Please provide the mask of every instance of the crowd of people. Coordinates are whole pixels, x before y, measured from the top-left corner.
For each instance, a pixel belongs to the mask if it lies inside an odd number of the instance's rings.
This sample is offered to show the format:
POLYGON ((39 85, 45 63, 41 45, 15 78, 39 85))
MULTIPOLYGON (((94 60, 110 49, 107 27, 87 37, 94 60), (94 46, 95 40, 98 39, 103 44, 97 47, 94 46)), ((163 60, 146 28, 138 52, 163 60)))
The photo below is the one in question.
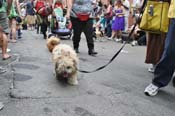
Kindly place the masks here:
MULTIPOLYGON (((17 38, 21 39, 22 29, 26 29, 32 31, 37 30, 37 33, 42 33, 45 40, 47 37, 47 32, 50 27, 49 15, 53 15, 53 6, 60 7, 67 11, 64 15, 66 18, 71 20, 73 31, 73 36, 72 38, 74 50, 79 54, 79 45, 81 38, 81 33, 84 32, 87 42, 88 54, 95 57, 98 53, 95 51, 94 40, 100 37, 106 38, 109 40, 113 40, 117 42, 122 41, 123 37, 123 33, 128 34, 132 29, 133 25, 129 25, 129 15, 132 15, 133 20, 137 20, 141 4, 137 4, 137 7, 132 8, 131 3, 127 0, 117 0, 113 1, 109 0, 104 4, 101 0, 67 0, 66 4, 60 4, 63 0, 29 0, 21 3, 17 0, 8 0, 4 1, 2 0, 0 4, 0 45, 2 49, 2 59, 6 60, 12 57, 9 54, 8 42, 17 43, 17 38), (53 5, 57 3, 57 5, 53 5), (46 7, 39 7, 44 6, 46 7)), ((156 34, 149 32, 145 32, 139 29, 139 26, 137 25, 133 34, 132 35, 133 40, 132 45, 135 45, 134 41, 138 42, 141 41, 140 45, 147 44, 147 49, 145 63, 153 64, 149 71, 154 73, 155 77, 150 85, 145 89, 145 93, 150 96, 155 96, 158 92, 159 88, 166 86, 171 80, 173 76, 175 65, 174 59, 175 55, 174 45, 175 45, 173 37, 175 33, 175 4, 175 0, 171 0, 170 5, 170 10, 168 16, 170 17, 171 23, 168 33, 164 33, 156 34)), ((3 67, 0 67, 0 74, 6 71, 3 67)), ((175 84, 175 79, 173 81, 175 84)))

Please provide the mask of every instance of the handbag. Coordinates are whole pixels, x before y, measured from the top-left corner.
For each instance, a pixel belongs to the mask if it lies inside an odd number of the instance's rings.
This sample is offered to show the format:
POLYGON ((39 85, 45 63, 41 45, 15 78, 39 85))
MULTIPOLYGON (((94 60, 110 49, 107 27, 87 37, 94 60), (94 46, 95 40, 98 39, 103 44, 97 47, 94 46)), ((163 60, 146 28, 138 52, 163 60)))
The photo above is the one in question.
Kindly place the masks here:
POLYGON ((139 23, 139 28, 145 31, 149 31, 153 33, 167 32, 168 31, 169 21, 168 14, 169 4, 168 2, 160 1, 154 1, 148 0, 146 4, 146 6, 141 18, 140 25, 139 23))

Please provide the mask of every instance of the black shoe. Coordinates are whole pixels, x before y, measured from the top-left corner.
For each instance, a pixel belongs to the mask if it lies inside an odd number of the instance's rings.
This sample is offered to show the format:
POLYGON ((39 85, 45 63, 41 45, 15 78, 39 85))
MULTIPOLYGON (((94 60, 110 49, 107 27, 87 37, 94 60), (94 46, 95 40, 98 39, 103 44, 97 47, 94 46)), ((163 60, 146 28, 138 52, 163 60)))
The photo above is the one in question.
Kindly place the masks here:
POLYGON ((79 53, 79 52, 78 48, 74 48, 75 52, 78 53, 79 53))
POLYGON ((98 53, 93 50, 89 51, 88 54, 92 56, 96 56, 98 53))
POLYGON ((44 34, 43 39, 47 39, 47 36, 45 35, 44 34))
POLYGON ((23 37, 19 36, 18 35, 18 39, 21 39, 23 37))

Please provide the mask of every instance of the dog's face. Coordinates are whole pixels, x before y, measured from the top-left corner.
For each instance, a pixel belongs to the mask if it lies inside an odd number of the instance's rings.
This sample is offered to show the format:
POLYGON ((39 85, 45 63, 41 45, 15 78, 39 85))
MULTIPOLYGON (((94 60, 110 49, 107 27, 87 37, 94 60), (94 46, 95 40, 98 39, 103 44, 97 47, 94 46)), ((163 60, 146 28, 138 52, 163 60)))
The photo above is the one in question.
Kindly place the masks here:
POLYGON ((75 74, 77 70, 76 64, 75 60, 68 56, 62 56, 58 57, 57 61, 55 63, 55 70, 57 75, 58 75, 62 78, 67 78, 71 77, 71 75, 75 74))

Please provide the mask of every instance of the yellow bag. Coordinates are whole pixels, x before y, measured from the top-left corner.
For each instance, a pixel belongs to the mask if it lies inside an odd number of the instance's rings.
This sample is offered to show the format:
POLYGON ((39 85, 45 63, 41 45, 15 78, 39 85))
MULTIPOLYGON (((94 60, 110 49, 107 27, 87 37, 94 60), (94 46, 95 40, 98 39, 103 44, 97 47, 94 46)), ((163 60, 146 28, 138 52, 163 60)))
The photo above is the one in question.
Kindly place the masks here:
POLYGON ((169 21, 168 14, 169 4, 168 2, 158 1, 154 1, 148 0, 146 4, 146 7, 143 13, 140 24, 139 23, 139 28, 143 30, 153 32, 153 33, 166 32, 168 31, 169 21))
POLYGON ((175 18, 175 0, 171 0, 171 3, 169 9, 168 17, 171 18, 175 18))

